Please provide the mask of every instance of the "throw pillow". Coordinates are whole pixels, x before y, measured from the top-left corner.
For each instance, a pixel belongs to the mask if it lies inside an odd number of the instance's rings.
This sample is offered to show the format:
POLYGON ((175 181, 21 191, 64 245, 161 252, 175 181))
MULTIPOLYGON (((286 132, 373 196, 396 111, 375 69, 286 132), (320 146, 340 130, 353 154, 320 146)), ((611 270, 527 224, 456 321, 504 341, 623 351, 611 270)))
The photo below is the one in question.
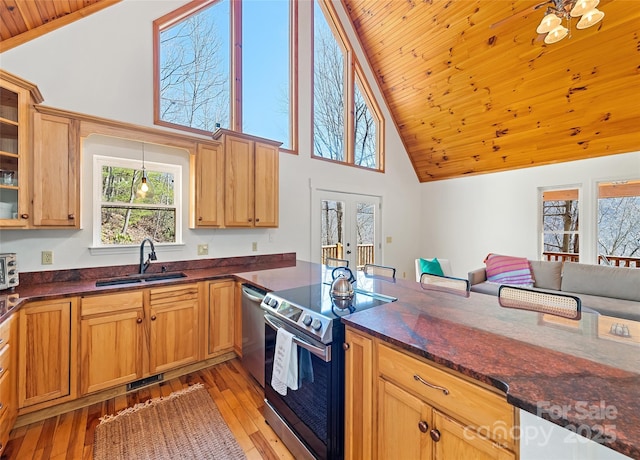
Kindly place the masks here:
POLYGON ((444 276, 444 274, 440 264, 436 257, 431 260, 421 258, 419 262, 420 262, 420 267, 421 273, 426 273, 440 276, 444 276))
POLYGON ((490 253, 485 259, 487 281, 495 283, 516 285, 533 287, 534 281, 528 259, 519 257, 506 256, 490 253))

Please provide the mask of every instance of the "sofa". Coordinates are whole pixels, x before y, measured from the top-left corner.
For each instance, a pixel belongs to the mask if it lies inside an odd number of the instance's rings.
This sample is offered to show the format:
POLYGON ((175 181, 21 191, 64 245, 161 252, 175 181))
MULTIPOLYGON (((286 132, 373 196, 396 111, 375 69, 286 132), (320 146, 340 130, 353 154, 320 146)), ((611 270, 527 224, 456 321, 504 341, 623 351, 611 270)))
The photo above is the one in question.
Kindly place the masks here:
MULTIPOLYGON (((532 274, 534 281, 533 288, 547 292, 557 292, 576 296, 580 298, 583 308, 591 309, 608 316, 640 321, 640 269, 555 261, 539 261, 529 260, 532 274)), ((471 291, 497 296, 500 284, 487 281, 486 268, 482 267, 468 273, 468 277, 471 287, 471 291)))

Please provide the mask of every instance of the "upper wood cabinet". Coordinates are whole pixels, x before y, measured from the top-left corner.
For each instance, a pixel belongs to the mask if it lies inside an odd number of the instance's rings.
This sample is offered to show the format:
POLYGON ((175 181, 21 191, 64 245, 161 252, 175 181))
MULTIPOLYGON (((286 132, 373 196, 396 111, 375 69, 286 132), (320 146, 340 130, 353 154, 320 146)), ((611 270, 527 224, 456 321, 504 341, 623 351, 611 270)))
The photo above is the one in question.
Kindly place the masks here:
POLYGON ((220 129, 214 133, 214 138, 222 140, 224 147, 224 227, 277 227, 279 210, 279 147, 281 143, 257 137, 231 131, 220 129))
POLYGON ((42 97, 37 87, 33 84, 0 69, 0 227, 8 228, 15 227, 25 227, 29 226, 30 200, 29 178, 32 126, 32 115, 33 105, 42 102, 42 97))
POLYGON ((34 143, 32 167, 33 171, 33 186, 32 190, 33 204, 33 213, 32 224, 36 227, 61 227, 80 228, 80 189, 79 170, 80 160, 79 121, 66 117, 56 115, 54 110, 49 113, 43 112, 45 108, 37 107, 34 116, 34 143))
POLYGON ((191 157, 190 167, 192 190, 192 202, 194 209, 190 214, 192 219, 191 228, 206 227, 220 227, 224 225, 224 149, 221 143, 199 143, 196 148, 196 154, 191 157))

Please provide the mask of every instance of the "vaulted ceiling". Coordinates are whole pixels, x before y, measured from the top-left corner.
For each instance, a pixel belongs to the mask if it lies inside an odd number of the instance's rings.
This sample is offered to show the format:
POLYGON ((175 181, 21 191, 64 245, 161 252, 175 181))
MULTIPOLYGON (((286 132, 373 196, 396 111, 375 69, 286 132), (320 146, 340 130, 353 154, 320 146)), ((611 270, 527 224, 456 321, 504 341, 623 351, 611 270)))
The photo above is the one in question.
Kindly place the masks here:
MULTIPOLYGON (((640 105, 636 101, 640 92, 640 9, 636 1, 602 0, 598 8, 606 14, 602 22, 589 29, 579 30, 571 23, 571 36, 555 44, 546 45, 535 30, 550 3, 535 0, 342 0, 372 68, 419 180, 424 182, 640 150, 640 105)), ((0 52, 4 51, 115 3, 121 0, 0 0, 0 52)))

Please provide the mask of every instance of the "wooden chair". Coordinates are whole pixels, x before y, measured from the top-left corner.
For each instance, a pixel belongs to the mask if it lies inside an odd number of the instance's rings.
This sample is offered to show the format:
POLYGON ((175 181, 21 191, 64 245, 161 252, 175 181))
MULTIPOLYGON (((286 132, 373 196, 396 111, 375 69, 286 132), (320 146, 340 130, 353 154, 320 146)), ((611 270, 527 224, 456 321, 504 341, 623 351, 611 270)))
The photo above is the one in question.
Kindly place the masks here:
POLYGON ((388 278, 395 279, 396 269, 392 267, 380 265, 372 264, 365 264, 363 269, 365 276, 375 277, 375 276, 388 278))
POLYGON ((420 277, 420 284, 423 289, 446 292, 466 297, 470 297, 470 284, 467 279, 445 276, 434 275, 427 273, 422 273, 420 277))
POLYGON ((349 261, 345 259, 340 259, 336 258, 326 257, 325 260, 325 265, 329 266, 330 267, 348 267, 349 265, 349 261))
POLYGON ((580 319, 581 315, 581 299, 573 295, 550 293, 526 288, 507 285, 501 285, 498 292, 498 297, 499 303, 502 307, 526 310, 553 315, 576 320, 580 319))

